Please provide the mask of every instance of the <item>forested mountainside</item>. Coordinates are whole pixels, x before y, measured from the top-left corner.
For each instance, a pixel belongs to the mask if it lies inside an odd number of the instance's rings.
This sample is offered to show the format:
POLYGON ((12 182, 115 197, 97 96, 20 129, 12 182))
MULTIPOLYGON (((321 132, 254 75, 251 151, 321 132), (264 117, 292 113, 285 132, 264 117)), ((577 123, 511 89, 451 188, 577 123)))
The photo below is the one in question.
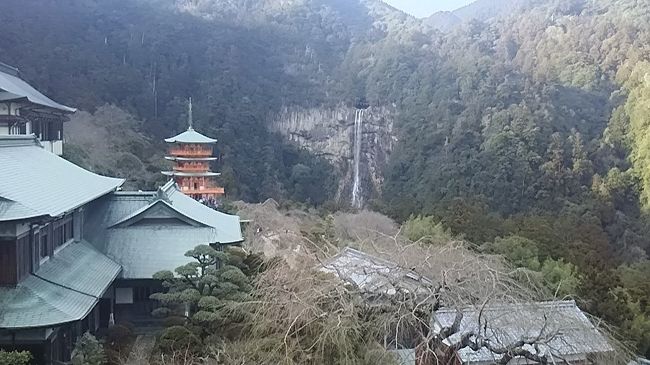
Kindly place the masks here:
MULTIPOLYGON (((0 15, 4 30, 0 43, 1 60, 20 67, 25 78, 56 99, 104 117, 103 104, 113 104, 133 115, 134 139, 148 147, 126 151, 128 144, 115 144, 136 168, 157 171, 150 153, 160 140, 185 128, 185 98, 195 99, 197 128, 218 138, 225 185, 232 196, 252 201, 273 197, 322 204, 333 199, 338 179, 349 173, 333 166, 324 154, 312 154, 273 132, 268 124, 289 108, 325 109, 343 105, 353 110, 360 103, 392 111, 390 131, 395 142, 382 173, 381 188, 371 196, 373 207, 400 219, 441 224, 484 249, 505 254, 517 265, 544 272, 572 285, 558 294, 575 295, 586 310, 616 325, 641 353, 649 354, 650 340, 648 204, 650 180, 649 124, 650 99, 650 3, 632 0, 536 0, 509 9, 478 10, 490 2, 480 1, 471 20, 441 32, 378 1, 308 0, 187 0, 108 0, 7 0, 0 15)), ((77 147, 77 160, 107 170, 77 147)), ((349 122, 349 118, 332 122, 331 129, 349 122)))

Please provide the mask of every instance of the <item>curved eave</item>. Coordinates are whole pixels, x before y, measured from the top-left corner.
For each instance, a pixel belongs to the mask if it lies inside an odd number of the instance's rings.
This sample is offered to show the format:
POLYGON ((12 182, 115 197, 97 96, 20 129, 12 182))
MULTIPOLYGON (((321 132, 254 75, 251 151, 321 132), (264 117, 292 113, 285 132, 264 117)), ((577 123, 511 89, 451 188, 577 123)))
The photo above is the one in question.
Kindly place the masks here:
POLYGON ((196 140, 181 140, 173 138, 168 138, 170 139, 165 139, 165 142, 168 143, 190 144, 216 144, 217 140, 204 141, 196 140))
POLYGON ((184 172, 168 171, 163 171, 162 173, 167 176, 189 177, 216 177, 222 175, 219 173, 215 173, 211 172, 207 173, 188 173, 184 172))
POLYGON ((216 157, 195 158, 181 157, 169 156, 165 156, 165 159, 171 161, 215 161, 219 159, 216 157))

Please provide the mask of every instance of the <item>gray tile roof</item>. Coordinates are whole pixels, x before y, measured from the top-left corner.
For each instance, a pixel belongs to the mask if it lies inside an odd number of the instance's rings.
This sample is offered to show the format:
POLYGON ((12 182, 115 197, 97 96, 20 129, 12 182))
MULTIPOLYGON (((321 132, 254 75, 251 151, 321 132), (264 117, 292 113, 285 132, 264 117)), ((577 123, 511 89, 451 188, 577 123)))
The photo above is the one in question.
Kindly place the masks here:
MULTIPOLYGON (((508 345, 522 338, 527 338, 538 336, 542 330, 548 335, 557 333, 559 334, 545 344, 538 345, 540 353, 557 357, 563 356, 567 357, 606 352, 613 350, 605 338, 593 325, 586 316, 576 305, 574 301, 557 301, 520 304, 487 305, 481 312, 481 307, 468 307, 462 309, 464 315, 462 319, 459 332, 455 334, 446 340, 448 344, 453 344, 460 340, 461 334, 473 331, 478 332, 484 325, 487 320, 487 332, 489 337, 495 345, 508 345), (479 314, 483 320, 479 325, 479 314)), ((476 352, 468 348, 464 348, 458 352, 463 363, 486 362, 492 362, 498 360, 500 356, 495 354, 484 348, 476 352)), ((437 332, 443 327, 450 327, 456 316, 456 309, 447 308, 436 311, 433 317, 432 329, 437 332)), ((535 349, 531 346, 526 345, 527 349, 534 353, 535 349)))
POLYGON ((0 328, 18 328, 45 327, 75 321, 82 319, 94 308, 100 297, 118 275, 121 270, 120 266, 103 255, 86 242, 75 242, 64 248, 42 265, 36 275, 31 275, 20 283, 14 288, 0 287, 0 328))
POLYGON ((25 217, 29 217, 38 216, 40 213, 24 205, 17 202, 0 197, 0 220, 4 220, 6 221, 13 220, 17 220, 25 217))
POLYGON ((220 213, 179 192, 171 181, 158 192, 134 193, 118 192, 105 197, 92 204, 89 208, 85 228, 87 239, 108 256, 123 266, 123 277, 130 279, 148 279, 156 272, 163 270, 173 270, 177 267, 191 261, 183 255, 198 245, 216 243, 229 244, 241 242, 242 238, 239 217, 220 213), (170 219, 158 222, 149 218, 163 219, 163 213, 170 219), (171 209, 168 213, 160 208, 171 209))
POLYGON ((197 221, 216 229, 218 242, 224 244, 238 243, 243 241, 239 216, 226 214, 215 210, 200 203, 188 196, 182 193, 171 180, 162 188, 167 195, 174 208, 181 213, 197 221))
POLYGON ((140 226, 125 228, 114 228, 107 230, 103 237, 106 241, 105 254, 123 266, 122 277, 126 279, 149 279, 157 272, 163 270, 173 270, 178 267, 194 260, 183 255, 198 245, 216 242, 216 233, 214 229, 209 227, 201 228, 190 226, 140 226))
POLYGON ((398 290, 408 290, 412 292, 418 291, 422 287, 422 283, 431 284, 430 280, 419 275, 415 272, 401 267, 397 264, 348 247, 347 247, 338 254, 326 262, 320 270, 326 272, 333 273, 343 280, 353 283, 365 292, 369 293, 394 295, 398 290), (397 289, 395 283, 399 283, 397 289))
POLYGON ((97 297, 101 296, 109 285, 117 276, 121 270, 120 265, 107 257, 86 241, 72 243, 58 252, 45 263, 38 271, 37 275, 56 282, 56 283, 81 292, 97 297))
POLYGON ((0 136, 0 164, 2 171, 0 178, 0 195, 3 199, 0 221, 23 219, 44 215, 57 216, 70 211, 115 190, 122 184, 125 180, 106 177, 95 174, 81 168, 43 149, 34 136, 0 136))
POLYGON ((188 130, 176 136, 164 140, 168 143, 180 143, 201 144, 212 144, 217 142, 217 140, 208 137, 196 132, 191 126, 188 130))
POLYGON ((74 113, 76 109, 58 103, 52 100, 41 93, 19 77, 17 72, 5 72, 9 70, 2 68, 4 69, 0 69, 0 89, 6 92, 3 100, 21 99, 25 98, 32 103, 70 113, 74 113))
POLYGON ((392 350, 388 351, 395 356, 398 365, 417 365, 417 355, 415 349, 401 349, 399 350, 392 350))

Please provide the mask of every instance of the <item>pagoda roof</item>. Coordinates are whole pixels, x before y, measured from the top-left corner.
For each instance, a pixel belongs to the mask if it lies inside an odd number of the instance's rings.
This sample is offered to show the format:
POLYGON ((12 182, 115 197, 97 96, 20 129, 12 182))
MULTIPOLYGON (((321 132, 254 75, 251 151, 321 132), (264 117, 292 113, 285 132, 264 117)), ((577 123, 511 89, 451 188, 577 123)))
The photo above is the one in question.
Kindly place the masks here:
POLYGON ((47 97, 26 82, 20 78, 18 70, 10 66, 0 63, 0 100, 11 100, 26 99, 35 104, 67 113, 73 113, 77 111, 75 109, 56 102, 47 97))
POLYGON ((214 161, 219 159, 216 157, 196 157, 198 158, 186 157, 166 156, 165 158, 166 160, 175 161, 214 161))
POLYGON ((0 165, 2 169, 0 173, 0 221, 5 221, 26 219, 42 216, 50 216, 54 217, 71 211, 95 199, 114 191, 122 185, 125 180, 97 175, 45 150, 33 135, 21 136, 0 136, 0 165))
POLYGON ((166 139, 165 138, 165 142, 170 143, 175 143, 198 144, 213 144, 217 142, 217 140, 208 137, 195 131, 192 127, 189 127, 188 130, 176 136, 166 139))
POLYGON ((167 176, 189 177, 216 177, 221 175, 220 173, 210 172, 195 172, 197 173, 189 172, 167 171, 163 171, 162 173, 167 176))

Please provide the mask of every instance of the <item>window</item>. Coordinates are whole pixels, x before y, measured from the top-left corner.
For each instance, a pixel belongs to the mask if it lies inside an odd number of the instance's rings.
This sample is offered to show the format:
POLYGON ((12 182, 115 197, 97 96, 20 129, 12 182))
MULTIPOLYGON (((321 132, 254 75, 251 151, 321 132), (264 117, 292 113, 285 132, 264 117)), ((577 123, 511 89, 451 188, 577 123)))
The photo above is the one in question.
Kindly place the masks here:
POLYGON ((66 242, 72 240, 74 237, 74 225, 72 216, 68 221, 64 223, 64 241, 66 242))
POLYGON ((45 258, 49 256, 49 245, 48 234, 46 233, 41 233, 40 238, 40 257, 41 259, 45 258))
POLYGON ((74 236, 73 223, 73 218, 70 214, 70 216, 56 222, 54 226, 52 242, 54 249, 56 249, 62 246, 66 243, 72 240, 74 236))
POLYGON ((18 266, 18 280, 22 280, 24 278, 28 276, 31 270, 31 261, 29 245, 29 235, 25 235, 17 240, 18 266))
POLYGON ((61 246, 66 242, 64 239, 64 227, 61 223, 57 223, 53 231, 53 245, 55 249, 60 247, 61 246))
POLYGON ((130 288, 116 288, 115 291, 115 304, 133 304, 133 288, 128 287, 130 288))

